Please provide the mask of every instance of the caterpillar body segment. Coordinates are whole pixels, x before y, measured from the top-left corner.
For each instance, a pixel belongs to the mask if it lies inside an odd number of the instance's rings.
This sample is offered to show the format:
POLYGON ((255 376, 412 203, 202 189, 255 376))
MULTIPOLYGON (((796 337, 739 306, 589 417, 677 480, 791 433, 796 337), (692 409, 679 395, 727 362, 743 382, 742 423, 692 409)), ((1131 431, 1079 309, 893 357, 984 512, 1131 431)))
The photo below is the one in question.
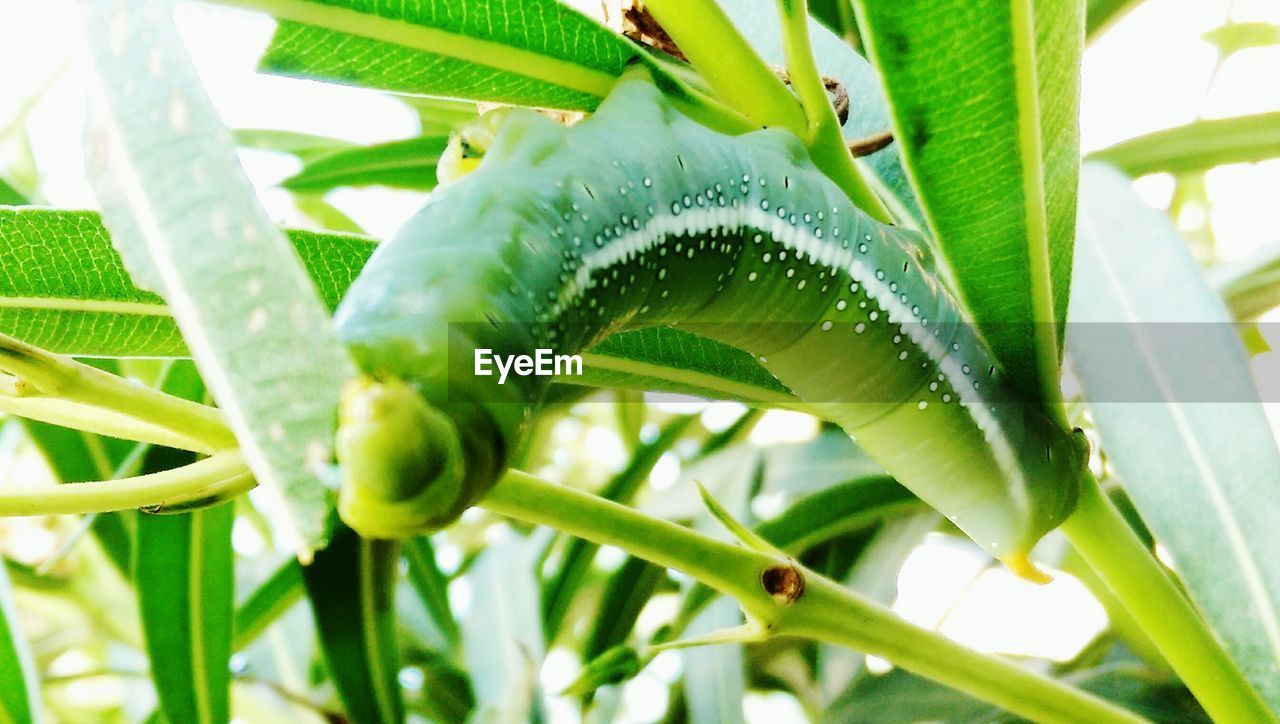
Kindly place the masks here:
MULTIPOLYGON (((524 423, 544 393, 549 378, 476 376, 470 366, 474 349, 514 355, 542 348, 575 354, 616 331, 659 325, 680 327, 748 351, 815 412, 838 424, 897 479, 947 516, 991 553, 1022 569, 1029 547, 1071 513, 1086 452, 1077 436, 1059 427, 1042 408, 1019 400, 953 296, 939 283, 918 235, 871 221, 813 166, 798 139, 780 130, 764 130, 733 137, 715 133, 678 114, 648 82, 624 80, 591 118, 570 129, 532 113, 511 112, 477 170, 437 193, 400 233, 378 250, 338 310, 339 331, 371 377, 409 380, 430 408, 448 417, 462 461, 441 474, 459 476, 458 497, 450 505, 417 514, 423 525, 439 525, 479 499, 500 474, 524 423)), ((377 520, 347 520, 361 532, 378 532, 377 520)), ((420 486, 452 484, 422 473, 420 486)), ((432 425, 441 455, 453 450, 432 425)))

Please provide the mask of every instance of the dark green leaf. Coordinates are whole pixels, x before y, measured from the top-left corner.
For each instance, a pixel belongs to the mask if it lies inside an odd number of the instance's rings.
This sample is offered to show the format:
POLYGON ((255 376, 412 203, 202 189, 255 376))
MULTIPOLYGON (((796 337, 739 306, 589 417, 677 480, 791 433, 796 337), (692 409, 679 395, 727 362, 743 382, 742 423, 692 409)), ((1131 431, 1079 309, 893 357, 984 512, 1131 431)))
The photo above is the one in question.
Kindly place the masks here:
POLYGON ((307 161, 301 171, 281 182, 281 186, 294 191, 321 192, 342 186, 359 186, 378 185, 417 190, 429 190, 436 185, 436 166, 448 142, 448 136, 428 136, 339 151, 307 161))
MULTIPOLYGON (((137 517, 133 570, 142 624, 161 710, 168 720, 209 724, 228 721, 234 575, 231 531, 234 520, 234 504, 225 503, 212 507, 175 515, 142 515, 137 517)), ((178 362, 169 371, 162 386, 166 392, 189 400, 201 400, 205 390, 191 362, 178 362)), ((144 458, 141 473, 158 472, 195 462, 195 454, 166 448, 151 448, 144 458)))
POLYGON ((894 132, 937 241, 950 266, 958 290, 1003 367, 1028 399, 1056 400, 1059 364, 1070 280, 1078 166, 1078 83, 1082 42, 1083 8, 1077 3, 1042 0, 1034 3, 909 1, 889 3, 857 0, 859 25, 870 54, 883 75, 894 119, 894 132), (958 56, 955 43, 958 32, 964 32, 964 52, 958 56))
POLYGON ((327 547, 317 552, 313 561, 302 569, 304 583, 313 614, 327 671, 348 716, 355 722, 390 724, 403 720, 403 704, 398 680, 399 654, 396 640, 393 601, 398 546, 392 542, 361 539, 349 529, 341 527, 333 536, 327 547))

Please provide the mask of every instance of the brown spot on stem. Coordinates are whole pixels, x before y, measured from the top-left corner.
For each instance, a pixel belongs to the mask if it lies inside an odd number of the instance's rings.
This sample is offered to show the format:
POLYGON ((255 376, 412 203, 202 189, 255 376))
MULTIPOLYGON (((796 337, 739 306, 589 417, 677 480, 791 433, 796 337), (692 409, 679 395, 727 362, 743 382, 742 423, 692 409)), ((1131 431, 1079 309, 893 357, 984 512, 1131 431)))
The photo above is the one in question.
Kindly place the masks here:
POLYGON ((776 601, 783 605, 791 605, 803 595, 805 586, 804 577, 800 570, 794 565, 775 565, 767 568, 762 572, 761 583, 765 591, 776 601))

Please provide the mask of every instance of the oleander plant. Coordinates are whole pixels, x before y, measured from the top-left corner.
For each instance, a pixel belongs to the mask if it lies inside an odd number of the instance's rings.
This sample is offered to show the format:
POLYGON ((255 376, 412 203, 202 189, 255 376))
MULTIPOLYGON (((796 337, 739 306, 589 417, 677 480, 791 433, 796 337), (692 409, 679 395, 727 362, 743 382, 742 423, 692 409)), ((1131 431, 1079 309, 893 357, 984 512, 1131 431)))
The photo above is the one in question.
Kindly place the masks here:
MULTIPOLYGON (((1280 712, 1280 452, 1251 365, 1269 349, 1259 318, 1280 303, 1280 250, 1219 264, 1211 221, 1186 221, 1209 201, 1207 174, 1280 156, 1280 111, 1194 121, 1081 156, 1081 66, 1089 46, 1141 0, 615 0, 570 4, 557 0, 207 0, 275 25, 256 70, 295 83, 347 85, 413 119, 414 135, 370 144, 284 129, 229 127, 170 0, 81 0, 63 12, 85 113, 81 147, 93 209, 47 205, 30 141, 41 134, 40 91, 19 106, 0 137, 0 712, 0 721, 338 722, 811 721, 1275 722, 1280 712), (1100 622, 1064 656, 978 643, 906 614, 909 580, 939 589, 946 563, 910 578, 925 550, 944 546, 975 562, 967 586, 990 574, 1022 594, 1072 583, 1100 622), (392 234, 374 235, 348 211, 367 189, 395 189, 418 206, 392 234), (252 152, 287 159, 295 171, 269 189, 241 164, 252 152), (1132 182, 1159 174, 1174 186, 1167 210, 1149 207, 1132 182)), ((1230 20, 1204 37, 1218 57, 1280 45, 1280 25, 1230 20)), ((324 112, 363 125, 361 103, 324 112)))

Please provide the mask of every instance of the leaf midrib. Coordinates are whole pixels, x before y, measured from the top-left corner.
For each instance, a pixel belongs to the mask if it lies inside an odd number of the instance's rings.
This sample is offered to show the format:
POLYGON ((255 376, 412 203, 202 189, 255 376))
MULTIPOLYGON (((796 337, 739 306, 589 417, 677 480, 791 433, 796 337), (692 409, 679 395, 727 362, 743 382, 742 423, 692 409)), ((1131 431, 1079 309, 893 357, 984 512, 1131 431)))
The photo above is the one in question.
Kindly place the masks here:
POLYGON ((614 84, 615 76, 609 73, 541 53, 438 29, 341 7, 323 5, 305 0, 214 0, 221 4, 266 12, 278 20, 289 21, 380 41, 499 69, 598 97, 604 97, 614 84))

